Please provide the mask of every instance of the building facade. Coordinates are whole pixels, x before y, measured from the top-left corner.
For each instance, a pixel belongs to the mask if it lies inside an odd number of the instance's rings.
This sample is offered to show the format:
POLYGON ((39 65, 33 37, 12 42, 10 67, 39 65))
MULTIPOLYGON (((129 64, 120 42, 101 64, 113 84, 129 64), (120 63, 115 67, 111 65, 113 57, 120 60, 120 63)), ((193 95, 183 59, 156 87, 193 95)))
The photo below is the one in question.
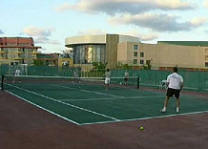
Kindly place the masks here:
POLYGON ((34 46, 34 42, 32 38, 14 37, 3 37, 1 38, 0 39, 0 64, 11 64, 15 63, 20 64, 33 64, 34 59, 36 59, 37 51, 40 47, 34 46))
POLYGON ((125 64, 127 64, 133 66, 139 66, 141 67, 145 65, 150 65, 154 68, 156 69, 171 68, 175 66, 177 66, 181 68, 200 69, 208 69, 208 41, 206 46, 206 44, 201 45, 200 43, 198 44, 194 44, 193 46, 193 41, 188 43, 190 44, 183 45, 178 42, 178 44, 173 43, 169 42, 168 43, 164 42, 159 42, 156 44, 134 43, 136 42, 125 42, 118 44, 118 62, 125 64))
POLYGON ((98 62, 107 63, 109 68, 115 68, 117 64, 117 59, 118 43, 130 41, 132 42, 134 41, 139 43, 139 39, 135 37, 131 36, 114 34, 106 34, 104 35, 96 35, 82 36, 70 37, 66 38, 65 42, 65 46, 69 48, 72 48, 73 52, 73 61, 74 65, 82 65, 82 66, 91 64, 94 62, 98 62))
POLYGON ((156 44, 151 44, 141 43, 137 37, 123 35, 113 34, 108 34, 104 35, 100 35, 84 36, 72 37, 66 38, 65 43, 66 47, 72 48, 73 52, 73 63, 78 65, 87 64, 92 64, 92 62, 97 62, 108 63, 107 68, 115 68, 121 64, 129 64, 127 65, 140 68, 146 66, 150 66, 155 69, 162 69, 171 68, 177 66, 181 68, 194 69, 208 69, 208 42, 204 41, 160 41, 156 44))
POLYGON ((57 53, 45 54, 47 53, 39 53, 36 55, 35 64, 35 65, 39 65, 54 66, 58 66, 59 54, 57 53))

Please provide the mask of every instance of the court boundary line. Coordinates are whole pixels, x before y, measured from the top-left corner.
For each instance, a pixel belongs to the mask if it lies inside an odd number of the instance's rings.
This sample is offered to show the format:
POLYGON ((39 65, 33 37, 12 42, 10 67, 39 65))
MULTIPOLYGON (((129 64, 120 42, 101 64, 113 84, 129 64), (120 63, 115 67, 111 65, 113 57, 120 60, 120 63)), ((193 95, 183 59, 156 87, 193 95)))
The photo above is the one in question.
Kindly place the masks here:
MULTIPOLYGON (((87 93, 93 93, 99 95, 109 96, 119 98, 124 98, 124 96, 114 95, 100 92, 87 90, 85 89, 81 89, 80 87, 80 91, 87 93)), ((52 85, 55 86, 69 89, 78 89, 76 88, 70 87, 62 85, 52 85)))
MULTIPOLYGON (((148 117, 139 118, 125 119, 118 119, 114 121, 102 121, 98 122, 82 123, 78 123, 74 121, 60 115, 50 110, 44 108, 26 99, 25 98, 15 94, 7 90, 5 90, 9 93, 29 103, 36 106, 37 107, 50 113, 67 121, 71 122, 80 126, 87 125, 100 124, 115 123, 120 122, 124 122, 140 120, 145 120, 152 119, 165 118, 178 116, 182 116, 198 114, 207 113, 208 111, 202 111, 192 112, 173 114, 164 115, 148 117)), ((19 90, 28 90, 26 89, 15 86, 14 87, 21 89, 19 90)), ((37 96, 38 96, 42 96, 37 93, 35 92, 34 92, 37 96)), ((42 95, 43 96, 46 96, 43 98, 45 98, 48 96, 42 95)), ((27 91, 32 92, 34 91, 30 91, 29 90, 27 91)), ((58 101, 56 102, 60 102, 62 101, 58 101)), ((51 97, 47 97, 49 98, 52 98, 51 97)), ((11 84, 7 84, 9 85, 11 84)), ((53 99, 49 99, 51 100, 53 99)), ((66 104, 68 104, 67 102, 66 104)), ((12 86, 14 85, 11 85, 12 86)))
POLYGON ((114 123, 123 122, 127 122, 141 120, 148 120, 153 119, 166 118, 178 116, 184 116, 193 115, 197 114, 208 113, 208 111, 198 111, 196 112, 191 112, 175 114, 163 115, 159 116, 145 117, 141 118, 125 119, 118 121, 105 121, 101 122, 87 123, 83 123, 79 125, 81 126, 88 125, 99 124, 103 124, 114 123))
POLYGON ((114 117, 99 113, 88 109, 82 108, 78 106, 71 104, 67 103, 57 100, 54 98, 47 96, 46 96, 42 94, 37 93, 33 91, 32 91, 22 88, 16 86, 14 85, 8 84, 6 85, 12 86, 19 89, 35 95, 38 96, 54 101, 68 106, 84 111, 97 115, 110 119, 114 120, 115 121, 119 121, 121 120, 114 117))
POLYGON ((110 97, 106 98, 108 97, 104 98, 88 98, 74 99, 76 98, 70 99, 60 99, 58 100, 65 101, 73 101, 71 102, 76 101, 100 101, 107 100, 105 101, 112 100, 122 100, 128 98, 127 100, 130 99, 130 100, 135 99, 148 98, 155 97, 153 98, 158 98, 165 97, 160 95, 156 96, 140 96, 126 97, 121 97, 117 98, 119 97, 115 98, 114 97, 110 97))
POLYGON ((19 99, 20 99, 30 104, 31 104, 36 107, 49 113, 58 117, 67 121, 75 124, 80 126, 80 123, 77 122, 66 117, 62 116, 59 114, 43 107, 28 100, 23 97, 20 96, 10 91, 6 90, 5 89, 6 92, 18 98, 19 99))

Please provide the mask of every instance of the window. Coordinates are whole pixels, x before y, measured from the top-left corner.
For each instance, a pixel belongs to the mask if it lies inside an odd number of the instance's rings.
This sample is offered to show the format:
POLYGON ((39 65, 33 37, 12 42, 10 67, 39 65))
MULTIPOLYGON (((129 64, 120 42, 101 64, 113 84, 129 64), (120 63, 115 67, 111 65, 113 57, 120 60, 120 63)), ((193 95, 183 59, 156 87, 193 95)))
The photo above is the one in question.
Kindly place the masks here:
POLYGON ((134 45, 134 50, 138 50, 138 45, 134 45))
POLYGON ((134 56, 137 57, 138 53, 136 52, 134 52, 134 56))
POLYGON ((144 52, 140 52, 140 57, 144 57, 144 52))
POLYGON ((140 60, 140 64, 144 64, 144 60, 140 60))
POLYGON ((205 62, 205 67, 208 67, 208 62, 205 62))
POLYGON ((205 48, 205 53, 207 56, 208 52, 208 48, 205 48))
POLYGON ((133 62, 133 64, 137 64, 137 59, 134 59, 133 62))
POLYGON ((150 64, 151 62, 151 60, 146 60, 146 64, 150 64))

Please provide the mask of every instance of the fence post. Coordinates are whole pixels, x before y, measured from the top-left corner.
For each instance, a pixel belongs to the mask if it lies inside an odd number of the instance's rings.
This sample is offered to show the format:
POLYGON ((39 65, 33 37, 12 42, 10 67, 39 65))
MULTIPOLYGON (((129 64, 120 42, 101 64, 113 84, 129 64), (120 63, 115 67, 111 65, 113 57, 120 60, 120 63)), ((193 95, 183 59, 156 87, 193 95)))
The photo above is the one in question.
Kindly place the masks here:
POLYGON ((140 82, 140 78, 138 74, 137 81, 137 87, 139 90, 140 82))

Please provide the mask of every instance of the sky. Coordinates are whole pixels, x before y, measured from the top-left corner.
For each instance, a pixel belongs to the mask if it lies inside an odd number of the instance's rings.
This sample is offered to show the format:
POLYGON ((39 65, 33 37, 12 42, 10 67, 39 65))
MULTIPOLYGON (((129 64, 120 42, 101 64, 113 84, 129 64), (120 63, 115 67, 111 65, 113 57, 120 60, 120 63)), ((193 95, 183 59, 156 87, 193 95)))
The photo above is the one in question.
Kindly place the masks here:
POLYGON ((143 43, 157 43, 157 41, 204 41, 208 40, 208 0, 0 0, 0 12, 1 16, 0 23, 0 37, 33 37, 36 46, 40 46, 43 48, 40 51, 44 53, 61 52, 66 49, 65 46, 65 38, 75 36, 101 34, 109 33, 110 34, 116 34, 131 35, 139 38, 143 43))

